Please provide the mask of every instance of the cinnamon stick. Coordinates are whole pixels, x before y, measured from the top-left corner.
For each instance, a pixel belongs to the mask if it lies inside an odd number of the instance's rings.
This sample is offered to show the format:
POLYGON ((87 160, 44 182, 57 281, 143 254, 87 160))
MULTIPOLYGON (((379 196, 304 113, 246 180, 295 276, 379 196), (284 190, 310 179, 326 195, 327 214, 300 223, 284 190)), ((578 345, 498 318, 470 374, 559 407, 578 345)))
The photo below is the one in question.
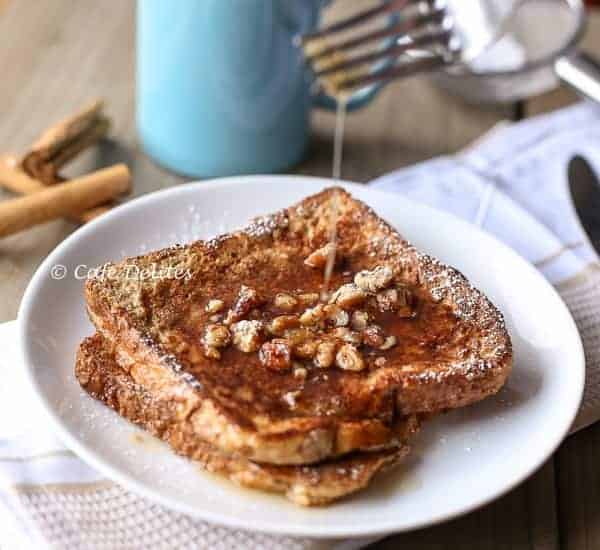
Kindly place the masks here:
MULTIPOLYGON (((18 194, 29 195, 49 188, 39 181, 28 176, 19 166, 16 158, 10 155, 0 156, 0 186, 18 194)), ((86 223, 110 210, 109 206, 99 206, 88 210, 81 212, 81 208, 77 208, 75 212, 70 213, 68 217, 78 223, 86 223)))
POLYGON ((61 167, 82 151, 97 141, 107 133, 110 126, 109 119, 102 114, 103 104, 102 100, 95 100, 77 113, 63 120, 44 131, 31 147, 29 152, 21 159, 21 166, 28 175, 46 184, 53 184, 61 181, 58 172, 61 167))
POLYGON ((0 202, 0 238, 51 220, 69 215, 76 211, 87 210, 115 198, 119 195, 130 190, 131 184, 129 169, 123 164, 119 164, 67 182, 58 184, 27 196, 0 202))

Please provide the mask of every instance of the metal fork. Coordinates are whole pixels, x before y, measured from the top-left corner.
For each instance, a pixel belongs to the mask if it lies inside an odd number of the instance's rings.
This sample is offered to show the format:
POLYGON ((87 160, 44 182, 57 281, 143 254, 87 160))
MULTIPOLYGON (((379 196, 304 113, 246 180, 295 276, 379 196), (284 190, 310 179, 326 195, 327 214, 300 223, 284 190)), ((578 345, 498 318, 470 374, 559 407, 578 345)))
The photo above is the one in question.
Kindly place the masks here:
POLYGON ((311 33, 299 37, 298 42, 302 47, 307 61, 311 64, 318 82, 329 85, 337 93, 343 93, 368 85, 386 82, 418 73, 431 71, 470 60, 501 36, 505 24, 521 1, 494 0, 389 0, 380 5, 361 12, 311 33), (386 20, 384 24, 374 30, 360 31, 364 24, 378 18, 386 20), (344 33, 357 30, 357 35, 339 37, 344 33))

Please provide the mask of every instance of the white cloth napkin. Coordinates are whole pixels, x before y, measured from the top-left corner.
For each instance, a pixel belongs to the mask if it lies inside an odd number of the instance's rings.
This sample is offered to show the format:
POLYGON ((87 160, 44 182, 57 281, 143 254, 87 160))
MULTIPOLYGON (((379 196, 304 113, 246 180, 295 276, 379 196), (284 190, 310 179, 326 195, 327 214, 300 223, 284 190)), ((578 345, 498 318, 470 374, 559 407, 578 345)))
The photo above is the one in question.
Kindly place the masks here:
MULTIPOLYGON (((588 374, 585 401, 577 423, 578 428, 600 418, 600 264, 577 223, 568 198, 565 176, 566 162, 575 153, 583 155, 600 170, 600 113, 586 104, 551 115, 497 130, 466 152, 455 157, 439 158, 380 178, 374 184, 380 188, 403 193, 420 201, 451 212, 477 224, 506 242, 535 264, 557 288, 571 309, 582 334, 586 350, 588 374)), ((327 549, 350 550, 365 546, 374 540, 325 541, 272 536, 235 530, 208 524, 171 511, 135 495, 104 478, 69 451, 50 432, 44 416, 26 386, 15 348, 16 333, 14 323, 0 325, 0 472, 0 546, 1 550, 55 548, 61 550, 172 549, 248 550, 261 549, 323 550, 327 549)))
POLYGON ((378 178, 372 184, 375 188, 401 193, 415 200, 452 213, 492 233, 534 264, 556 288, 571 311, 582 337, 586 355, 586 388, 582 406, 573 428, 578 429, 600 419, 600 262, 579 222, 571 200, 567 179, 567 164, 574 155, 583 156, 600 175, 600 106, 588 103, 581 104, 512 125, 502 124, 462 153, 451 157, 437 158, 378 178))

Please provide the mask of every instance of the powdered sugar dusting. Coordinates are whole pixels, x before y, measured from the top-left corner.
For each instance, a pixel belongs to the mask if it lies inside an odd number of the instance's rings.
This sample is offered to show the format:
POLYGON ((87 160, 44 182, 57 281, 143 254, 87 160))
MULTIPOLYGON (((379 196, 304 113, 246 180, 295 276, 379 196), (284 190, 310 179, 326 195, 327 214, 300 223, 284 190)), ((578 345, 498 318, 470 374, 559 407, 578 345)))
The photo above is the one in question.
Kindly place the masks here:
POLYGON ((283 212, 276 212, 278 213, 257 217, 248 225, 242 231, 251 237, 255 237, 259 238, 264 236, 271 235, 276 229, 283 229, 287 227, 289 222, 287 215, 283 212))
POLYGON ((512 351, 503 316, 497 308, 457 270, 428 255, 414 250, 419 266, 420 283, 429 290, 434 300, 448 304, 458 318, 470 323, 473 333, 473 345, 466 357, 461 360, 450 363, 438 370, 428 370, 418 374, 419 380, 424 383, 441 383, 450 377, 461 376, 469 383, 484 379, 495 369, 504 367, 510 360, 512 351))
POLYGON ((164 365, 179 376, 182 381, 196 390, 202 390, 203 386, 199 380, 185 369, 184 367, 174 354, 164 352, 159 343, 154 340, 149 334, 143 334, 140 338, 140 340, 145 347, 158 355, 158 359, 160 364, 164 365))

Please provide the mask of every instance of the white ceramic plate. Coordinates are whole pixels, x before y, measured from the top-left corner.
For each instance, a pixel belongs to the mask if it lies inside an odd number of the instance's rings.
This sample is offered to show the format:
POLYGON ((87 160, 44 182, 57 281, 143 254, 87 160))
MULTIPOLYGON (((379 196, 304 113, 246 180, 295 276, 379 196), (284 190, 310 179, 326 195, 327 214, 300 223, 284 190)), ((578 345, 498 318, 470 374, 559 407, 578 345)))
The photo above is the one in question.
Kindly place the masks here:
POLYGON ((23 299, 19 317, 22 351, 31 384, 66 444, 93 466, 128 488, 169 507, 209 521, 230 526, 274 533, 317 537, 366 536, 423 527, 465 513, 496 498, 526 478, 548 458, 566 434, 580 403, 584 378, 584 355, 575 324, 557 294, 535 269, 504 245, 460 220, 393 195, 350 184, 348 190, 366 202, 419 247, 461 270, 498 305, 505 314, 515 349, 515 369, 505 388, 496 396, 474 406, 448 413, 425 425, 416 442, 414 452, 401 468, 380 478, 368 490, 330 507, 302 509, 280 497, 242 489, 201 472, 194 464, 171 453, 165 445, 147 436, 81 391, 73 375, 74 357, 81 338, 94 332, 84 309, 83 281, 73 277, 77 266, 92 266, 176 243, 212 236, 243 225, 251 217, 282 208, 332 183, 328 180, 290 176, 239 177, 180 186, 130 202, 75 232, 53 251, 34 276, 23 299), (64 265, 67 275, 59 281, 51 277, 53 266, 58 275, 64 265))

